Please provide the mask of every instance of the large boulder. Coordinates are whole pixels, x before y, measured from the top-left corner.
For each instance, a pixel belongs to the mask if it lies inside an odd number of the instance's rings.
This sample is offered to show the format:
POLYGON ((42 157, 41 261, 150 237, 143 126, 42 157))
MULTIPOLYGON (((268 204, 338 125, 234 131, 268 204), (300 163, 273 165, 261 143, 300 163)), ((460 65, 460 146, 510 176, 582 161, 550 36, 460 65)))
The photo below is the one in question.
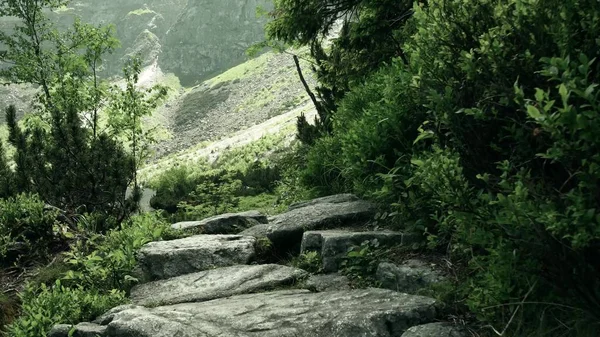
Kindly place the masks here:
POLYGON ((277 291, 268 293, 250 294, 198 303, 189 303, 153 308, 132 308, 114 314, 110 322, 105 336, 116 337, 134 336, 139 337, 194 337, 198 336, 209 337, 344 337, 375 336, 384 337, 399 336, 412 326, 431 322, 436 314, 436 301, 426 297, 408 295, 381 289, 364 289, 360 290, 316 293, 300 290, 277 291))
POLYGON ((380 231, 355 232, 343 230, 327 230, 323 231, 309 231, 304 233, 301 246, 301 252, 305 252, 314 251, 320 253, 323 261, 323 272, 334 272, 338 270, 343 260, 347 255, 349 249, 355 246, 361 245, 363 242, 377 240, 380 246, 394 246, 414 243, 418 238, 412 235, 408 235, 401 232, 380 231))
POLYGON ((130 297, 133 303, 145 306, 152 306, 205 301, 237 295, 273 289, 292 284, 308 275, 308 273, 302 270, 280 265, 271 264, 267 265, 243 265, 214 269, 185 275, 165 280, 161 280, 140 285, 133 288, 130 297))
POLYGON ((379 264, 376 272, 376 276, 382 287, 388 289, 406 293, 414 294, 421 290, 429 287, 434 284, 444 280, 442 273, 423 261, 412 259, 405 262, 399 266, 392 263, 384 262, 379 264))
POLYGON ((249 264, 255 256, 255 238, 250 236, 230 235, 197 235, 188 238, 166 241, 151 242, 141 248, 138 260, 138 268, 142 281, 156 280, 169 278, 205 270, 218 267, 223 267, 241 264, 249 264))
POLYGON ((447 323, 431 323, 412 327, 407 330, 401 337, 466 337, 468 336, 464 329, 447 323))
POLYGON ((247 211, 249 212, 223 214, 215 216, 198 221, 189 221, 176 223, 172 225, 172 229, 185 230, 191 230, 200 231, 205 234, 235 234, 240 232, 243 230, 259 224, 264 224, 268 222, 265 215, 257 211, 247 211))
POLYGON ((289 252, 298 253, 300 250, 300 245, 302 240, 302 236, 305 231, 346 227, 359 227, 365 225, 374 217, 376 209, 372 203, 360 200, 355 201, 335 202, 320 202, 313 204, 308 203, 303 207, 295 208, 285 213, 269 218, 269 223, 255 226, 240 233, 242 235, 249 235, 257 237, 266 237, 270 239, 273 244, 275 250, 282 253, 289 252))

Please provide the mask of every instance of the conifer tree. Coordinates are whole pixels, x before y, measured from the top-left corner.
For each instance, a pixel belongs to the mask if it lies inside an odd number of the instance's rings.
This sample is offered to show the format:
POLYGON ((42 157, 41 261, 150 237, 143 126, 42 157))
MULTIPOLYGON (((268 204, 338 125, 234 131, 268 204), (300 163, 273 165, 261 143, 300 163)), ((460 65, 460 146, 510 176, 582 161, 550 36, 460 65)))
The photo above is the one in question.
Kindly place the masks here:
POLYGON ((59 32, 45 16, 44 11, 56 9, 68 2, 60 0, 10 0, 0 3, 0 16, 9 16, 21 20, 12 33, 0 32, 0 42, 7 46, 8 51, 0 56, 0 60, 9 63, 11 67, 2 70, 0 75, 14 83, 29 83, 40 87, 40 92, 36 101, 36 111, 25 122, 22 128, 17 123, 13 106, 6 111, 10 134, 9 140, 16 150, 14 160, 16 165, 15 180, 18 191, 38 193, 45 201, 73 213, 98 212, 114 218, 119 222, 130 212, 129 205, 125 199, 125 192, 135 173, 135 161, 109 127, 103 129, 100 123, 99 113, 108 99, 108 85, 99 76, 102 64, 102 56, 115 49, 119 42, 113 37, 114 30, 111 26, 97 27, 76 20, 70 29, 59 32))

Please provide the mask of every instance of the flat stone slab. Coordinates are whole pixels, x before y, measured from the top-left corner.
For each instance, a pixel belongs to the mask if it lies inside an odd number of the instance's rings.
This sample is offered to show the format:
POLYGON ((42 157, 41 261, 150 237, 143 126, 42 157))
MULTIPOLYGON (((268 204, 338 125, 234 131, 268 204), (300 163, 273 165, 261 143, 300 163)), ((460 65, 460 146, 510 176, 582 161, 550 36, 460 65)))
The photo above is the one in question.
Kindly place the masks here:
POLYGON ((147 281, 170 278, 209 269, 249 263, 254 259, 256 238, 250 236, 232 235, 198 235, 176 240, 152 242, 142 247, 138 256, 140 275, 143 281, 147 281))
POLYGON ((376 278, 381 284, 382 288, 413 294, 417 293, 419 290, 427 288, 434 284, 444 280, 442 273, 423 261, 413 259, 406 261, 400 265, 385 262, 379 263, 376 273, 376 278))
POLYGON ((304 233, 301 248, 301 252, 315 251, 321 254, 323 261, 323 272, 334 272, 338 270, 343 260, 347 255, 349 249, 354 246, 358 246, 366 241, 377 240, 380 246, 389 246, 411 244, 418 240, 417 236, 404 234, 400 232, 384 231, 378 231, 356 232, 341 230, 326 230, 322 231, 309 231, 304 233))
POLYGON ((249 212, 235 213, 229 213, 223 214, 197 221, 189 221, 176 223, 171 226, 173 229, 180 230, 195 230, 200 231, 204 234, 235 234, 253 226, 267 223, 267 216, 257 211, 247 211, 249 212))
POLYGON ((320 202, 313 204, 309 202, 303 207, 295 208, 285 213, 269 218, 269 224, 261 224, 240 232, 241 235, 249 235, 257 237, 266 237, 270 239, 277 251, 299 252, 303 233, 310 230, 329 229, 343 227, 354 227, 364 225, 370 221, 374 216, 376 210, 374 204, 361 200, 350 201, 331 203, 333 202, 320 202))
POLYGON ((134 287, 131 291, 130 298, 134 304, 146 306, 154 306, 206 301, 231 296, 275 289, 275 288, 293 284, 297 281, 308 276, 307 272, 300 269, 273 264, 265 265, 240 265, 209 270, 144 284, 134 287))
POLYGON ((404 294, 382 289, 363 289, 359 290, 315 293, 301 290, 294 290, 242 295, 198 303, 189 303, 153 308, 134 307, 112 314, 105 336, 110 337, 134 336, 139 337, 269 337, 364 337, 371 336, 386 337, 399 336, 412 326, 431 322, 436 314, 436 301, 430 298, 404 294))
POLYGON ((443 323, 431 323, 412 327, 407 330, 401 337, 466 337, 468 336, 466 332, 463 328, 447 323, 443 323))

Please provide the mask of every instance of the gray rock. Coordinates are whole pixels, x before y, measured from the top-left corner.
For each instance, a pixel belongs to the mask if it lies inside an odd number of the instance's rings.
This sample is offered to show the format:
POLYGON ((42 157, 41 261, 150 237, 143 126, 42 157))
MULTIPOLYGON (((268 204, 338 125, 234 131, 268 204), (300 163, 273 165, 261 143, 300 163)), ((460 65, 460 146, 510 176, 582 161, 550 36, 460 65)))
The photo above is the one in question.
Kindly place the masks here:
POLYGON ((320 274, 318 275, 312 275, 308 278, 304 284, 304 288, 309 290, 318 292, 329 291, 350 290, 350 283, 349 279, 345 276, 337 274, 320 274))
POLYGON ((416 237, 399 232, 383 231, 355 232, 340 230, 327 230, 325 231, 309 231, 304 233, 301 248, 301 252, 315 251, 321 254, 323 261, 323 270, 326 272, 334 272, 338 270, 343 259, 347 255, 349 248, 362 244, 364 241, 377 239, 380 246, 386 246, 410 244, 415 242, 416 237))
POLYGON ((388 289, 413 294, 434 284, 444 280, 442 274, 423 261, 415 260, 409 260, 398 266, 394 264, 385 262, 379 264, 377 269, 376 276, 382 287, 388 289))
POLYGON ((199 302, 237 295, 273 289, 283 286, 292 284, 309 274, 303 270, 280 265, 270 264, 268 265, 241 265, 210 270, 144 284, 133 288, 130 297, 133 302, 140 305, 149 306, 165 305, 192 302, 199 302))
POLYGON ((169 278, 214 268, 243 264, 248 264, 253 258, 255 254, 254 246, 256 239, 250 236, 230 235, 197 235, 190 237, 176 240, 152 242, 142 247, 138 256, 140 276, 143 281, 169 278))
POLYGON ((141 337, 233 337, 358 337, 377 336, 384 337, 399 336, 410 327, 432 321, 436 313, 436 301, 430 298, 403 294, 382 289, 364 289, 349 291, 313 293, 300 290, 279 291, 267 293, 242 295, 200 303, 187 303, 148 309, 142 308, 126 310, 116 314, 112 322, 108 325, 107 336, 114 337, 132 336, 141 337))
POLYGON ((47 337, 68 337, 69 332, 73 326, 74 325, 66 324, 58 324, 53 327, 47 335, 47 337))
POLYGON ((104 336, 108 327, 92 323, 80 323, 74 326, 72 325, 64 324, 60 324, 56 326, 48 333, 48 337, 92 337, 104 336), (70 329, 73 329, 73 334, 69 336, 70 329))
POLYGON ((318 203, 295 209, 271 218, 269 224, 262 224, 246 230, 240 233, 242 235, 249 235, 257 237, 264 236, 268 237, 271 241, 276 251, 283 252, 299 252, 303 233, 311 230, 358 226, 366 224, 375 215, 375 208, 373 204, 363 201, 348 201, 350 202, 330 203, 318 203))
POLYGON ((333 195, 319 198, 308 201, 303 202, 295 203, 289 206, 288 210, 292 210, 318 204, 329 203, 334 203, 332 204, 347 202, 358 201, 359 199, 358 197, 352 194, 339 194, 337 195, 333 195))
POLYGON ((465 330, 461 328, 448 323, 430 323, 427 324, 416 326, 410 328, 400 337, 466 337, 468 336, 465 330))
POLYGON ((132 304, 127 304, 125 305, 121 305, 111 309, 107 312, 95 319, 92 323, 98 324, 101 325, 108 325, 113 319, 116 314, 126 310, 139 309, 143 307, 132 304))
POLYGON ((202 80, 240 63, 246 59, 244 52, 251 45, 264 39, 264 26, 266 19, 256 17, 256 7, 262 7, 268 9, 273 7, 272 2, 265 0, 249 0, 235 1, 207 0, 199 1, 187 1, 187 5, 170 28, 164 39, 164 47, 160 65, 167 72, 173 72, 180 78, 183 85, 188 86, 198 79, 202 80))
POLYGON ((205 234, 236 234, 243 230, 259 224, 267 224, 267 217, 258 211, 247 211, 249 212, 235 213, 230 213, 219 215, 198 221, 179 222, 172 225, 172 229, 189 230, 201 230, 205 234))

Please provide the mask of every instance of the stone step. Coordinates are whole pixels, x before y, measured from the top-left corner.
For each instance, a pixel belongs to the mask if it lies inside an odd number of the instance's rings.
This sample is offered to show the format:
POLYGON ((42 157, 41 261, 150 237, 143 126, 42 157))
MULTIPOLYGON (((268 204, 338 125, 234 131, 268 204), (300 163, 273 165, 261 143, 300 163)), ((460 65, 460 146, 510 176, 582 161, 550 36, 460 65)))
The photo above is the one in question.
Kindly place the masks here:
POLYGON ((301 252, 304 253, 311 251, 317 252, 321 255, 323 263, 323 271, 329 273, 338 271, 344 258, 347 256, 348 251, 351 247, 360 245, 366 241, 376 240, 381 247, 405 245, 414 243, 421 239, 416 235, 409 235, 401 232, 385 231, 378 231, 356 232, 345 230, 324 230, 322 231, 308 231, 303 234, 301 246, 301 252))
POLYGON ((346 227, 358 227, 363 226, 373 219, 376 209, 372 203, 344 196, 339 200, 332 200, 333 196, 318 202, 308 202, 297 205, 289 211, 269 218, 269 224, 261 224, 242 231, 240 235, 248 235, 256 237, 268 237, 273 244, 274 249, 280 253, 299 253, 302 236, 305 231, 346 227))
POLYGON ((250 263, 255 255, 255 238, 250 236, 232 235, 198 235, 176 240, 152 242, 142 247, 138 256, 138 275, 141 282, 145 282, 170 278, 214 268, 250 263))
POLYGON ((223 214, 197 221, 190 221, 175 223, 171 227, 178 230, 197 231, 201 232, 204 234, 236 234, 246 229, 259 224, 267 224, 267 216, 257 211, 247 211, 247 212, 223 214))
POLYGON ((242 265, 213 269, 143 284, 132 288, 130 298, 134 304, 146 306, 154 306, 206 301, 231 296, 275 289, 287 285, 291 285, 308 276, 307 272, 300 269, 274 264, 266 265, 242 265))
MULTIPOLYGON (((363 336, 396 337, 401 336, 409 327, 434 321, 437 309, 436 301, 432 298, 404 294, 382 289, 363 289, 359 290, 313 293, 302 290, 293 290, 241 295, 199 303, 189 303, 151 308, 126 306, 119 310, 114 310, 97 321, 107 328, 101 337, 121 337, 125 336, 148 337, 227 337, 231 336, 242 337, 359 337, 363 336)), ((53 337, 66 337, 66 335, 53 335, 53 337)))

